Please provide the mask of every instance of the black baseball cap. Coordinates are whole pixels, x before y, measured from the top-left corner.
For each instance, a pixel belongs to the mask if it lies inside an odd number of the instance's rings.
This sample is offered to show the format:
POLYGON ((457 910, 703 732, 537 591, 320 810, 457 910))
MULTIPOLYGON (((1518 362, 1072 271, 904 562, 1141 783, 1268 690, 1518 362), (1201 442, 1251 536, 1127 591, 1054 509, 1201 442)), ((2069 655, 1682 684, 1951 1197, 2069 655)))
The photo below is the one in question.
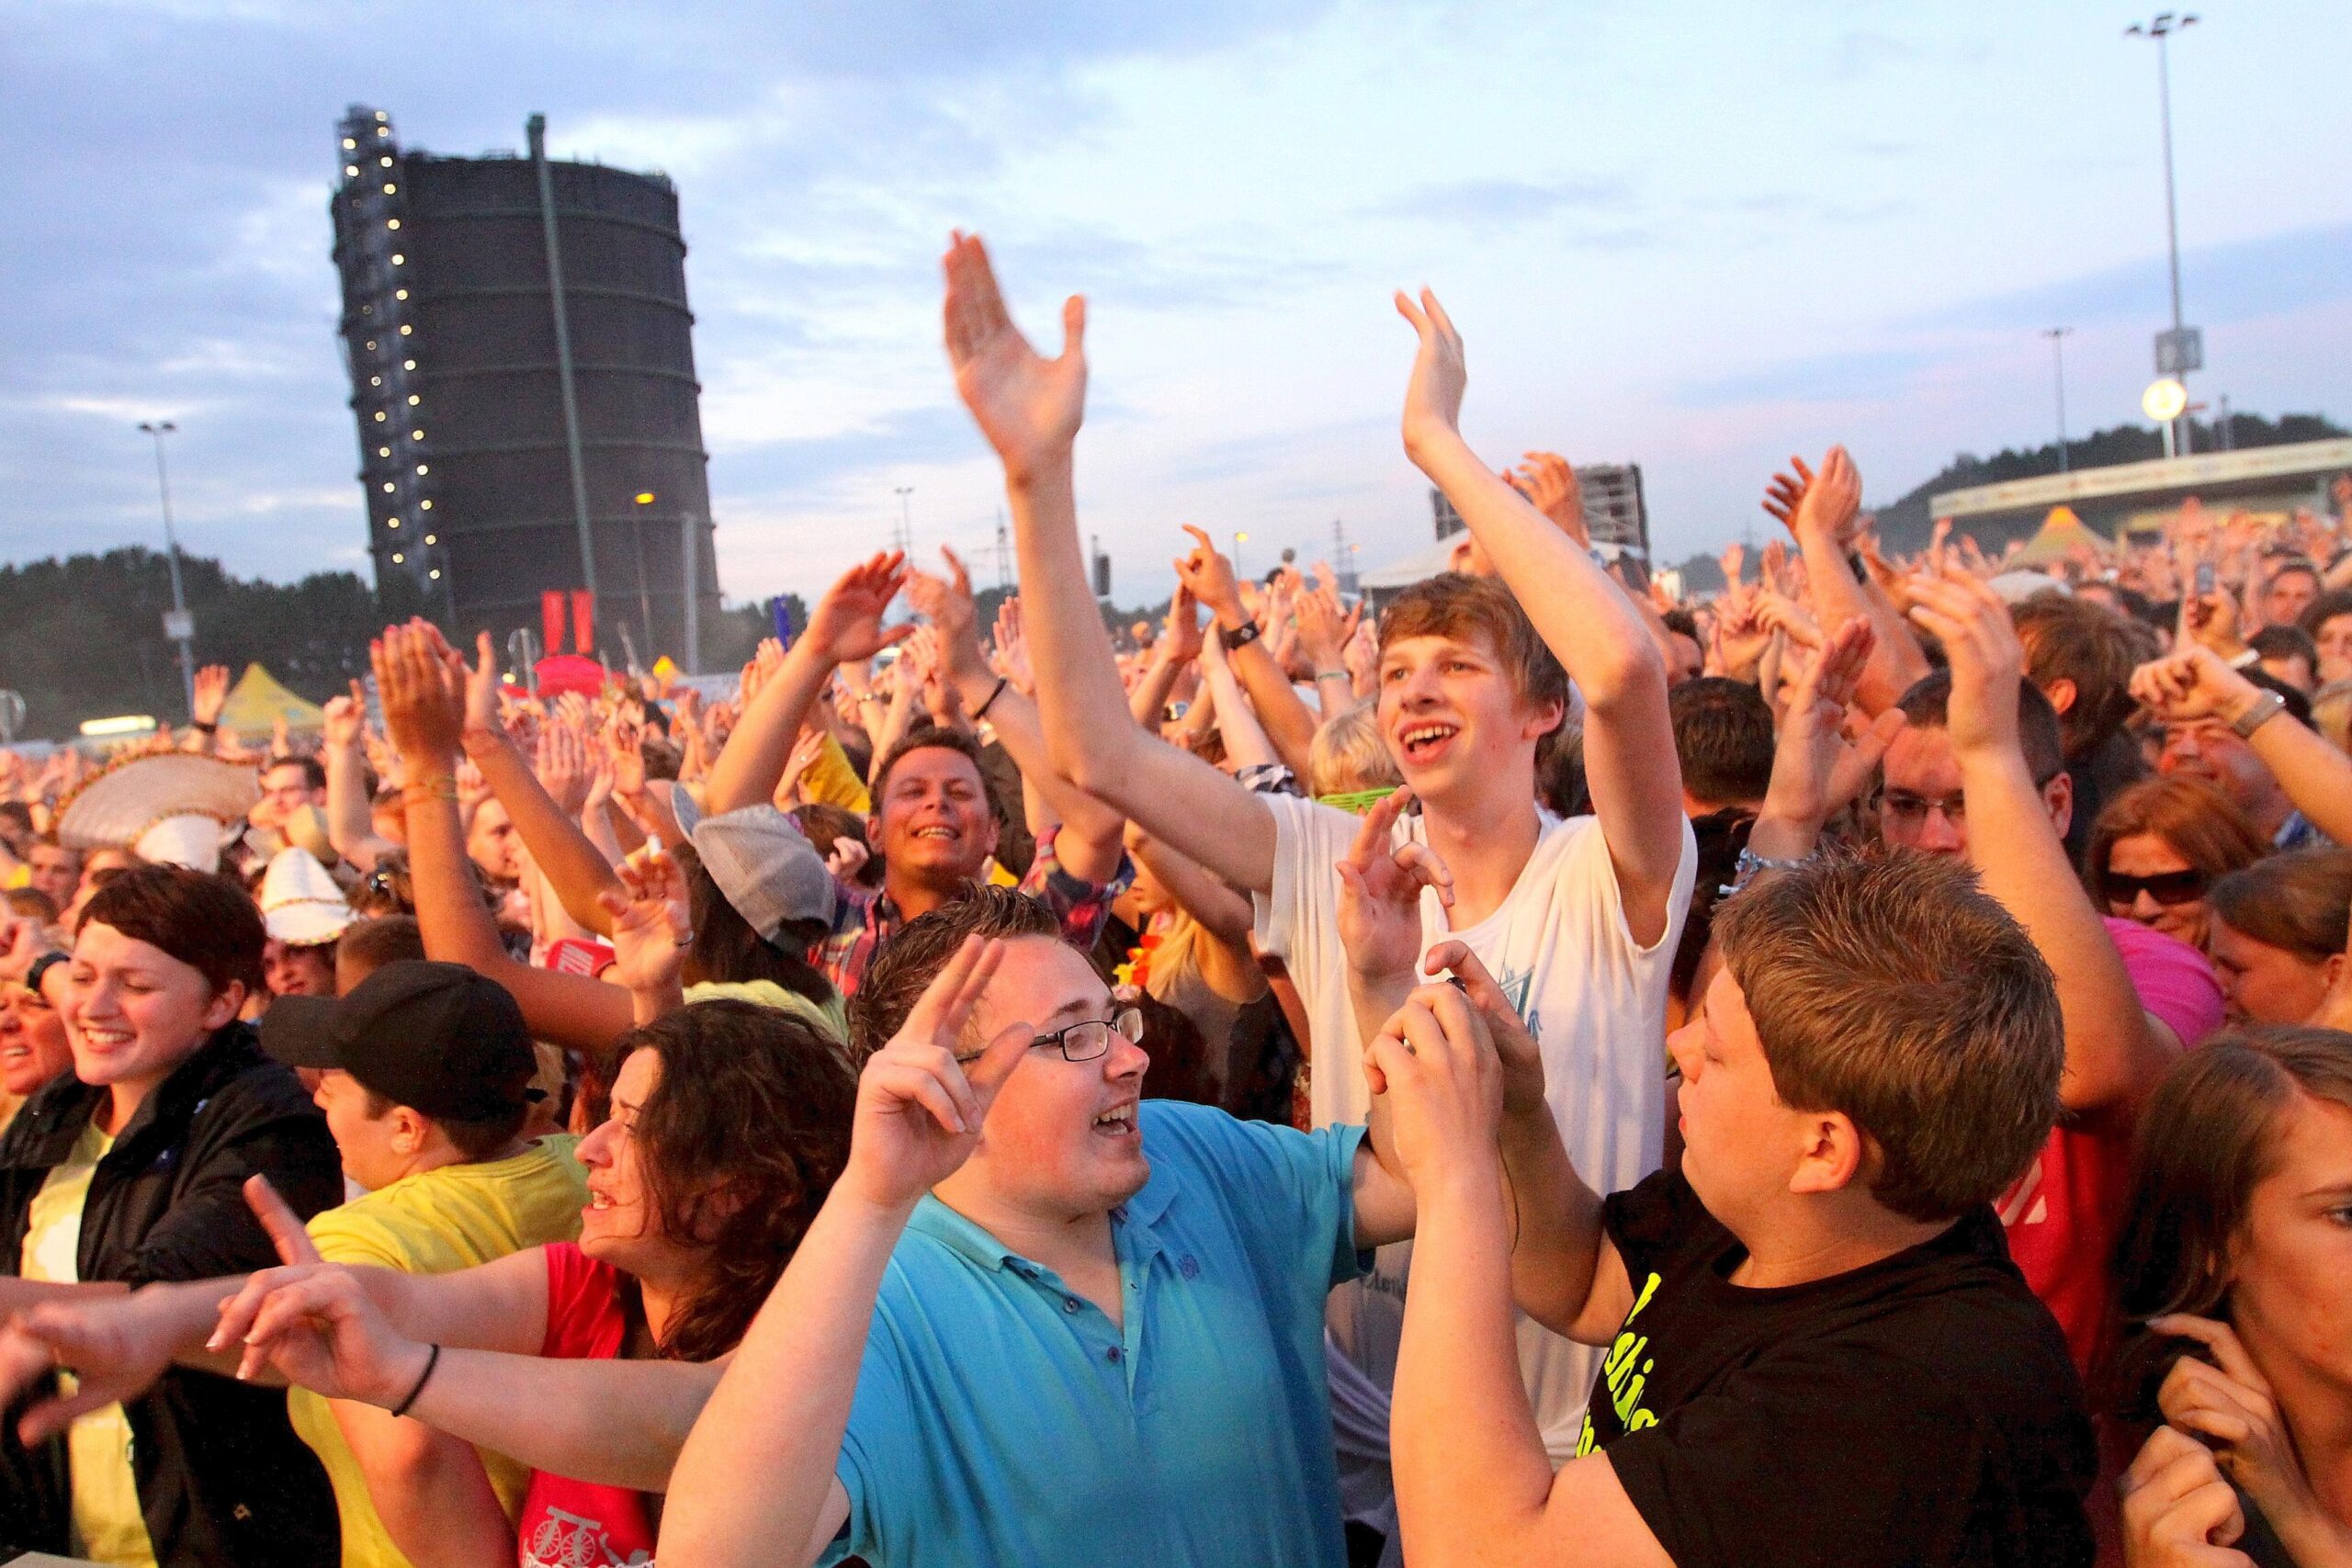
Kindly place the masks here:
POLYGON ((397 961, 379 967, 348 993, 339 998, 289 996, 275 998, 262 1018, 261 1044, 273 1057, 289 1066, 344 1070, 369 1091, 435 1119, 492 1122, 537 1097, 529 1086, 537 1066, 532 1042, 519 1007, 505 988, 461 964, 426 961, 397 961))

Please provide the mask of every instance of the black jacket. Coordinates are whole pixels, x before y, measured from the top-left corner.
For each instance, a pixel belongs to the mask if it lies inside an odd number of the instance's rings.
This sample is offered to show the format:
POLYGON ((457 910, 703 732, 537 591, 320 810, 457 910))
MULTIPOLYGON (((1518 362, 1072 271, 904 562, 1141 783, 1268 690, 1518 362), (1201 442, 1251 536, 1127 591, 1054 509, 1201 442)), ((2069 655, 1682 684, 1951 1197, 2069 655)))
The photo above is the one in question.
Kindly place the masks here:
MULTIPOLYGON (((97 1166, 83 1212, 77 1269, 84 1281, 182 1282, 248 1272, 277 1264, 273 1246, 243 1201, 242 1182, 263 1173, 305 1218, 343 1200, 339 1158, 322 1119, 290 1070, 262 1055, 251 1026, 234 1023, 218 1032, 147 1098, 97 1166)), ((320 1464, 289 1427, 284 1393, 204 1372, 175 1369, 126 1408, 133 1437, 133 1466, 149 1536, 164 1568, 313 1568, 338 1561, 339 1537, 333 1496, 320 1464)), ((35 1094, 0 1139, 0 1274, 18 1275, 30 1204, 52 1168, 63 1161, 106 1093, 67 1075, 35 1094)), ((71 1495, 62 1438, 28 1451, 16 1439, 13 1411, 0 1435, 0 1550, 67 1551, 71 1495)))

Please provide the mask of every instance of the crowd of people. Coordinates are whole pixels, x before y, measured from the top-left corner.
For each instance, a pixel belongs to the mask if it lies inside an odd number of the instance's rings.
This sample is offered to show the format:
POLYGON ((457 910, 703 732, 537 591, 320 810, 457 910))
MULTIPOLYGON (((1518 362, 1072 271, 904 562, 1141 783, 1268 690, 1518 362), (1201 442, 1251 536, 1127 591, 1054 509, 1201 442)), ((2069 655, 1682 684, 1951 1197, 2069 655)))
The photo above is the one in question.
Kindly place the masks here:
POLYGON ((979 241, 958 234, 945 257, 944 334, 958 393, 1002 464, 1022 583, 986 627, 963 565, 877 554, 835 581, 792 644, 764 643, 727 698, 654 676, 544 697, 422 620, 387 627, 315 738, 224 733, 225 671, 202 672, 193 726, 106 761, 0 755, 0 1547, 164 1566, 913 1563, 2299 1564, 2352 1563, 2352 481, 2332 517, 2173 514, 2152 533, 2030 569, 1940 525, 1913 557, 1878 540, 1846 451, 1770 478, 1761 500, 1787 534, 1691 600, 1594 552, 1570 465, 1545 452, 1498 471, 1463 439, 1464 342, 1432 294, 1396 299, 1413 344, 1403 446, 1466 525, 1449 570, 1369 606, 1320 569, 1248 581, 1194 528, 1164 623, 1113 631, 1089 586, 1072 479, 1087 382, 1081 300, 1049 358, 1013 326, 979 241))

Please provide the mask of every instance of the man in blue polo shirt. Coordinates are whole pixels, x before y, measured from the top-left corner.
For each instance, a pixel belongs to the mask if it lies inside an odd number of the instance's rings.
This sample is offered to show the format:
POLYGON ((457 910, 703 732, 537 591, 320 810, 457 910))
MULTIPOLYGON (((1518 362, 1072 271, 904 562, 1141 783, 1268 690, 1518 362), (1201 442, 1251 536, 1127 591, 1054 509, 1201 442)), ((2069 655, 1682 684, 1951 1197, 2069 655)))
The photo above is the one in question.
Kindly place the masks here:
POLYGON ((917 920, 884 950, 857 1000, 857 1032, 888 1041, 865 1069, 849 1166, 695 1426, 673 1471, 661 1555, 697 1563, 834 1561, 852 1552, 874 1562, 1344 1563, 1323 1359, 1322 1307, 1329 1288, 1359 1271, 1359 1250, 1410 1234, 1410 1190, 1373 1158, 1362 1127, 1304 1135, 1183 1103, 1139 1101, 1147 1058, 1091 966, 1027 901, 986 892, 917 920))

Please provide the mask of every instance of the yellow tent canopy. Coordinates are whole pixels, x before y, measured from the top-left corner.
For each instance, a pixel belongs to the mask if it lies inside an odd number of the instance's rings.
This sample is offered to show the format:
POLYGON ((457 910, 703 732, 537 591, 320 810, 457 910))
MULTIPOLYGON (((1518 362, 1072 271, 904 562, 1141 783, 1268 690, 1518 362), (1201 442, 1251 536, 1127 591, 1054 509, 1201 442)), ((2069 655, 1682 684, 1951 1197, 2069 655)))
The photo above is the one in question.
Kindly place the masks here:
POLYGON ((322 709, 285 688, 258 662, 250 663, 227 696, 219 722, 222 728, 244 734, 268 733, 282 716, 291 730, 320 729, 323 721, 322 709))
POLYGON ((2007 565, 2020 569, 2052 566, 2068 559, 2076 550, 2087 547, 2095 557, 2104 561, 2111 555, 2111 546, 2082 522, 2070 508, 2062 504, 2052 509, 2038 532, 2007 565))

